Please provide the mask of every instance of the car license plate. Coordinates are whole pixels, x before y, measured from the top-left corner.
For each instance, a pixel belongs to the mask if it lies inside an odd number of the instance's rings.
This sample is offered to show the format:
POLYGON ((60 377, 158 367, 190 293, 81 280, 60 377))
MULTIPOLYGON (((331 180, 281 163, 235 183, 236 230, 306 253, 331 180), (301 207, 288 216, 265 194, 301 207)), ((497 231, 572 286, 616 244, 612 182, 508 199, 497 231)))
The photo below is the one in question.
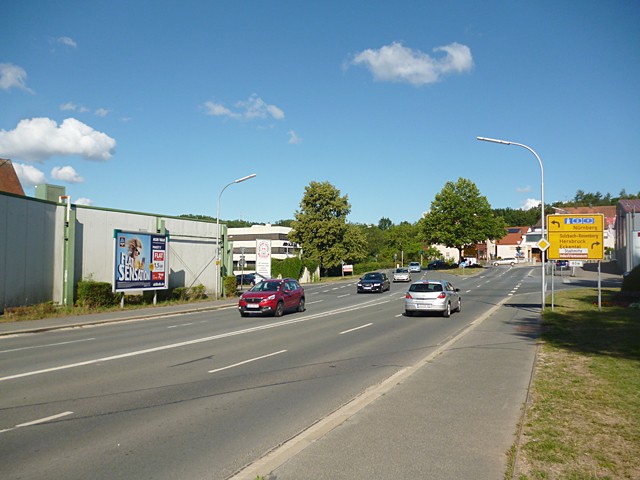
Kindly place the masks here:
POLYGON ((251 309, 255 309, 259 308, 259 304, 247 304, 247 307, 245 308, 251 309))
POLYGON ((419 309, 427 309, 431 308, 431 304, 418 304, 415 306, 419 309))

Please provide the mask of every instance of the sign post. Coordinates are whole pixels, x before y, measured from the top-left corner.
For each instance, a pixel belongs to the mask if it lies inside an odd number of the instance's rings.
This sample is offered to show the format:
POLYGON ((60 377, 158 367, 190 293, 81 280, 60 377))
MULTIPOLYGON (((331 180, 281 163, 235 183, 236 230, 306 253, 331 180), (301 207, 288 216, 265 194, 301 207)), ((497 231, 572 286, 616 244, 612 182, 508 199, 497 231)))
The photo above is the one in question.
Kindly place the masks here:
POLYGON ((548 235, 550 244, 548 254, 548 259, 559 260, 602 260, 604 256, 604 215, 600 214, 590 215, 548 215, 548 235))
POLYGON ((604 256, 604 214, 583 214, 579 215, 563 214, 559 215, 549 215, 547 220, 549 243, 548 256, 549 260, 598 260, 598 308, 601 309, 601 291, 600 264, 604 256))

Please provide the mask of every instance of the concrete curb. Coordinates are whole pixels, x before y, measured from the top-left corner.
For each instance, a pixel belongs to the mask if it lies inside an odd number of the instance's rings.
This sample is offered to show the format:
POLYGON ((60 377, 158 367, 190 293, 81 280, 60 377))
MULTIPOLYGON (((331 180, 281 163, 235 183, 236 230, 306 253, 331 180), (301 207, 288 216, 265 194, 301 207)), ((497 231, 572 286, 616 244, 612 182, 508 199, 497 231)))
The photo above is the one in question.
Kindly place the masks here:
MULTIPOLYGON (((65 323, 57 323, 49 325, 15 330, 0 331, 0 337, 4 336, 45 332, 50 331, 71 328, 79 328, 87 326, 93 326, 111 323, 151 319, 191 313, 197 313, 235 307, 236 302, 202 307, 194 307, 169 311, 150 313, 141 313, 145 311, 141 309, 139 315, 132 311, 130 315, 123 317, 117 317, 94 320, 65 323)), ((57 319, 48 319, 53 322, 57 319)), ((14 325, 19 322, 13 322, 14 325)), ((64 317, 68 319, 71 317, 64 317)))

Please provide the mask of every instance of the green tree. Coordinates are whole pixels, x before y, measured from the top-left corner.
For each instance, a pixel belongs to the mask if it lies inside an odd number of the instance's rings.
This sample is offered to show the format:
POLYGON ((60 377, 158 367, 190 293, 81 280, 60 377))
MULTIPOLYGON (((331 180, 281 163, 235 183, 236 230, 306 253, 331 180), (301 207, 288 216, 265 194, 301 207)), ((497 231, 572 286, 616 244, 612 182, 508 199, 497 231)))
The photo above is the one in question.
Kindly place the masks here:
POLYGON ((387 217, 383 217, 379 220, 378 224, 378 228, 383 231, 387 230, 393 225, 392 221, 388 218, 387 217))
POLYGON ((366 255, 362 261, 377 262, 382 255, 383 257, 383 251, 387 242, 387 231, 380 230, 379 225, 356 223, 351 225, 358 230, 363 237, 366 243, 365 245, 366 255))
POLYGON ((494 209, 493 211, 496 216, 503 218, 507 226, 534 226, 540 219, 540 206, 536 207, 533 207, 527 210, 509 208, 504 208, 494 209))
POLYGON ((488 239, 500 239, 506 234, 506 224, 502 218, 495 216, 486 197, 481 195, 476 185, 470 180, 460 177, 456 183, 447 182, 441 192, 436 195, 429 212, 424 215, 420 222, 425 241, 431 244, 440 244, 452 248, 457 248, 461 256, 465 246, 475 245, 488 239))
POLYGON ((348 224, 343 241, 345 253, 344 256, 344 261, 347 263, 357 263, 366 260, 368 256, 368 243, 365 235, 361 228, 353 224, 348 224))
POLYGON ((348 196, 341 196, 340 191, 328 182, 318 182, 312 181, 305 189, 305 193, 300 204, 300 210, 295 211, 295 218, 291 225, 293 229, 289 235, 289 240, 301 244, 303 251, 303 255, 318 262, 323 270, 337 266, 346 259, 347 249, 344 242, 349 230, 345 219, 350 212, 351 206, 348 201, 348 196))
POLYGON ((400 263, 403 258, 405 264, 411 261, 416 261, 420 260, 420 250, 422 250, 422 234, 417 223, 413 224, 403 220, 400 224, 389 227, 385 232, 386 237, 385 248, 385 256, 391 259, 396 258, 396 263, 400 263))
POLYGON ((293 222, 293 220, 291 219, 283 219, 275 222, 272 224, 275 226, 291 227, 293 222))

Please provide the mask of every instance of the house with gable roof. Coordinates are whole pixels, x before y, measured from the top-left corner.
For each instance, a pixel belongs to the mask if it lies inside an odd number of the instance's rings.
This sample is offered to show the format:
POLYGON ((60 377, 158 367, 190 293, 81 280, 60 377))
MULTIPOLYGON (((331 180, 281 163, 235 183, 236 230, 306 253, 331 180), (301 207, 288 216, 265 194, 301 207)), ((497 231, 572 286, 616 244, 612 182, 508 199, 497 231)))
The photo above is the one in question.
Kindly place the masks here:
POLYGON ((495 244, 495 249, 494 258, 516 258, 524 260, 530 258, 530 249, 525 245, 523 243, 525 236, 530 229, 528 227, 512 226, 506 229, 507 234, 503 238, 496 241, 495 244))
POLYGON ((0 191, 22 196, 25 196, 24 190, 12 164, 11 160, 0 158, 0 191))

